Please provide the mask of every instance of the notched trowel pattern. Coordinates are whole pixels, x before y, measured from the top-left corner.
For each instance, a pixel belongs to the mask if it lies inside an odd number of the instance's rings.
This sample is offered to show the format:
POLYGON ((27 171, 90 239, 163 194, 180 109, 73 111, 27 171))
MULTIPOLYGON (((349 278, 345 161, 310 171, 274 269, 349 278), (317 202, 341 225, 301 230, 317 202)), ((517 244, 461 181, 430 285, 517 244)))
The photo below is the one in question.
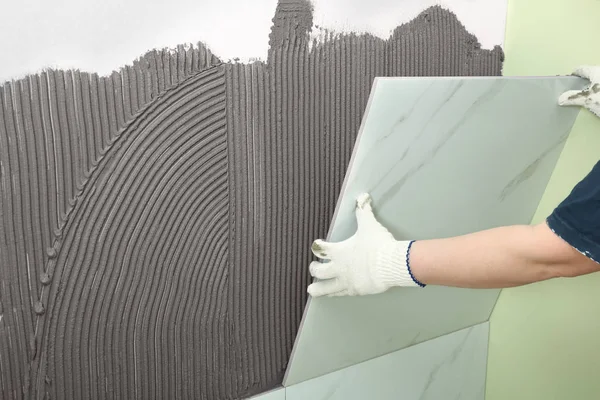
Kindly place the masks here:
POLYGON ((481 50, 475 37, 467 33, 453 14, 438 7, 429 8, 411 22, 396 29, 388 41, 368 35, 326 33, 311 43, 312 7, 306 0, 281 0, 274 16, 267 62, 223 63, 202 45, 150 52, 107 78, 84 72, 50 70, 0 85, 0 227, 0 398, 186 398, 223 399, 240 398, 280 384, 305 304, 311 240, 326 235, 374 76, 473 75, 500 75, 503 56, 501 49, 481 50))

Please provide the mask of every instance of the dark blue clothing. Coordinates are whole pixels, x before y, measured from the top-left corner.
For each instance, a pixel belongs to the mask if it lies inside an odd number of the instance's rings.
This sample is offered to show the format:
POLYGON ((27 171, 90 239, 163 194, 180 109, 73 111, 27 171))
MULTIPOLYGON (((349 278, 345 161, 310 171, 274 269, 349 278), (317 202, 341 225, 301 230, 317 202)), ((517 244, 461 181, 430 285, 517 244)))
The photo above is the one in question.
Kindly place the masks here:
POLYGON ((600 263, 600 162, 598 162, 587 176, 581 182, 577 184, 569 195, 553 212, 547 219, 548 226, 560 237, 580 252, 595 261, 600 263))

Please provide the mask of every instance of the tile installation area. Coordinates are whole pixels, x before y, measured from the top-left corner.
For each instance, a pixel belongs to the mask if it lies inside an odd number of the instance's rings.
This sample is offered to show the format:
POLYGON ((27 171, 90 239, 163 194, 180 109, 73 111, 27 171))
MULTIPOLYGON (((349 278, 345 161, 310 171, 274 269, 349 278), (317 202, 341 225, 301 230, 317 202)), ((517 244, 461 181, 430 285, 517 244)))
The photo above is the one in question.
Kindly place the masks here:
MULTIPOLYGON (((578 399, 594 399, 600 388, 590 377, 587 349, 599 349, 600 325, 573 320, 577 344, 561 333, 539 294, 559 290, 562 301, 595 313, 598 274, 576 278, 561 292, 559 280, 510 289, 471 289, 430 285, 424 288, 394 288, 378 295, 347 297, 309 297, 311 245, 318 238, 340 243, 356 232, 356 198, 370 192, 376 217, 398 240, 447 238, 496 227, 541 222, 598 160, 600 130, 588 111, 557 105, 562 92, 586 88, 587 80, 569 74, 580 64, 600 62, 600 51, 589 57, 574 38, 549 41, 564 9, 581 18, 600 7, 588 0, 533 6, 524 0, 365 2, 354 0, 260 0, 251 8, 242 0, 228 0, 218 6, 205 0, 150 1, 145 23, 133 20, 141 4, 111 1, 52 10, 41 1, 31 8, 13 5, 7 11, 16 18, 0 30, 0 52, 10 58, 0 69, 0 398, 277 400, 324 399, 546 399, 575 385, 578 399), (558 345, 551 337, 553 331, 566 343, 557 360, 544 358, 558 345), (50 16, 36 28, 31 21, 37 13, 50 16), (540 13, 540 27, 531 27, 527 20, 540 13), (562 369, 582 370, 580 375, 562 373, 562 369), (61 31, 72 20, 72 32, 61 31), (514 371, 509 362, 520 359, 514 371)), ((578 27, 574 35, 593 36, 599 29, 578 27)), ((561 314, 572 314, 566 307, 554 306, 561 314)))
MULTIPOLYGON (((333 221, 329 237, 334 243, 348 238, 357 230, 354 215, 355 200, 360 193, 370 192, 379 219, 397 239, 427 239, 456 236, 499 226, 527 223, 531 220, 579 110, 572 108, 557 109, 554 99, 564 91, 585 86, 578 77, 556 78, 376 78, 333 221)), ((396 288, 377 296, 309 299, 284 383, 288 385, 309 379, 487 321, 498 297, 499 289, 466 289, 429 286, 425 288, 396 288)))

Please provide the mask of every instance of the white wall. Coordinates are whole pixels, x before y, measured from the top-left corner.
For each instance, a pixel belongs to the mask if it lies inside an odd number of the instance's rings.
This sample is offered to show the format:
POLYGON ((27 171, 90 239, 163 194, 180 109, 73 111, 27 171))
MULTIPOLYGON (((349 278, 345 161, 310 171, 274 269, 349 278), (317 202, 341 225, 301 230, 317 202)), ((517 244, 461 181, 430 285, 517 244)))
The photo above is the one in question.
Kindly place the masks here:
MULTIPOLYGON (((153 48, 170 47, 183 43, 203 41, 222 59, 239 58, 244 61, 253 58, 266 58, 271 20, 274 14, 277 0, 36 0, 5 1, 1 8, 4 15, 0 30, 0 81, 39 71, 43 67, 77 68, 106 74, 153 48)), ((408 21, 428 6, 439 3, 455 12, 470 32, 475 33, 485 49, 503 43, 507 0, 315 0, 315 24, 339 31, 367 31, 384 38, 398 25, 408 21)))

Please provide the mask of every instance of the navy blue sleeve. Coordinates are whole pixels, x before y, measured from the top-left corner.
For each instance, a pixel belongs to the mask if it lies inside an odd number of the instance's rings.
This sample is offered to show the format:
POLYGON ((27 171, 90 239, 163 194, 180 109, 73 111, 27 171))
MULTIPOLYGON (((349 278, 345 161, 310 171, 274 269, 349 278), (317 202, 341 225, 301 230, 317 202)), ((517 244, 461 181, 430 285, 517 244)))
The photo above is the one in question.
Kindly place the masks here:
POLYGON ((600 262, 600 162, 598 162, 587 176, 577 184, 569 195, 553 212, 547 219, 547 223, 551 230, 577 250, 596 262, 600 262))

